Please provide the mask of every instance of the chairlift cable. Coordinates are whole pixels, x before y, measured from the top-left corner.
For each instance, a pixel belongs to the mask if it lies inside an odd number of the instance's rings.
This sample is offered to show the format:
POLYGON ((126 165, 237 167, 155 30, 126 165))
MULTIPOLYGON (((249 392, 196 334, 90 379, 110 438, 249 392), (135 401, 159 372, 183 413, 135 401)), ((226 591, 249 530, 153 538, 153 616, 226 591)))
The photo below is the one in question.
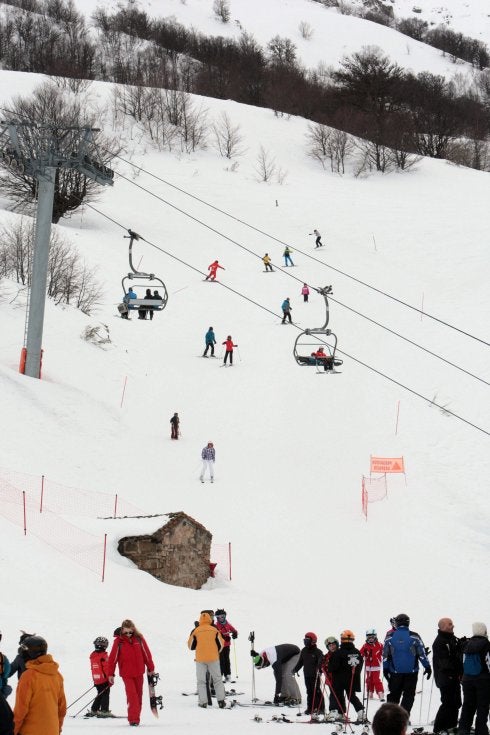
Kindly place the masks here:
MULTIPOLYGON (((412 394, 432 406, 438 408, 445 413, 488 436, 490 436, 490 432, 481 427, 458 414, 428 398, 420 393, 371 366, 346 352, 339 349, 337 351, 360 365, 412 394)), ((280 318, 280 316, 267 307, 242 293, 217 280, 218 285, 233 293, 257 307, 275 317, 280 318)), ((161 252, 190 269, 204 276, 205 273, 189 263, 152 242, 140 236, 142 240, 152 247, 161 252)), ((91 204, 85 203, 86 206, 109 220, 126 231, 129 229, 91 204)), ((317 337, 318 341, 328 346, 328 342, 317 337)), ((300 331, 304 331, 299 325, 291 324, 300 331)))

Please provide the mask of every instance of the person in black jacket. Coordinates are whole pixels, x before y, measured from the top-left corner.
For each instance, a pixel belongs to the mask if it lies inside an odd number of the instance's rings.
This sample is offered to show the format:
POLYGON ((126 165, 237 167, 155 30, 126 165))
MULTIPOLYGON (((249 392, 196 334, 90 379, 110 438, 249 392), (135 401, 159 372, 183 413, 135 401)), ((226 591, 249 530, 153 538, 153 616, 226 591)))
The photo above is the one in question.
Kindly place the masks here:
POLYGON ((14 724, 13 713, 4 695, 0 691, 0 735, 14 735, 14 724))
POLYGON ((490 705, 490 643, 488 639, 486 624, 476 621, 472 626, 473 635, 466 643, 463 650, 463 676, 462 680, 463 692, 463 702, 459 726, 459 735, 469 735, 475 714, 476 714, 475 729, 475 735, 488 735, 487 723, 490 705))
POLYGON ((271 666, 274 674, 275 682, 275 690, 274 703, 279 704, 283 703, 292 705, 301 704, 301 694, 296 679, 292 674, 292 671, 299 659, 300 651, 299 647, 293 644, 280 644, 275 646, 271 646, 264 649, 259 653, 252 649, 250 653, 256 668, 260 669, 271 666))
MULTIPOLYGON (((18 652, 16 656, 10 664, 9 679, 13 674, 17 673, 18 680, 21 676, 26 669, 26 663, 24 657, 18 652)), ((28 633, 21 630, 21 635, 19 639, 19 646, 21 646, 26 638, 31 637, 35 635, 35 633, 28 633)), ((19 647, 19 651, 21 650, 19 647)))
POLYGON ((463 673, 462 656, 462 646, 466 641, 466 639, 459 640, 454 634, 454 624, 450 618, 441 618, 438 623, 438 632, 432 646, 433 666, 435 682, 440 691, 441 704, 435 718, 433 728, 435 734, 457 729, 458 715, 461 704, 461 689, 460 680, 463 673))
POLYGON ((307 708, 304 714, 308 715, 316 713, 324 713, 324 701, 321 689, 320 676, 321 665, 323 660, 323 653, 317 646, 317 637, 315 633, 307 632, 304 638, 304 648, 301 650, 299 659, 292 672, 295 676, 303 667, 304 673, 305 686, 307 691, 307 708))
POLYGON ((357 715, 357 723, 364 723, 366 718, 362 703, 355 693, 361 691, 361 673, 363 662, 360 652, 354 645, 355 636, 351 630, 346 630, 341 633, 341 644, 338 650, 333 653, 329 660, 328 670, 332 683, 332 688, 336 695, 336 699, 342 707, 342 714, 347 718, 349 704, 353 705, 357 715))
POLYGON ((179 427, 180 423, 180 419, 177 412, 175 412, 173 416, 172 416, 170 420, 171 428, 171 439, 173 439, 178 440, 180 432, 179 427))

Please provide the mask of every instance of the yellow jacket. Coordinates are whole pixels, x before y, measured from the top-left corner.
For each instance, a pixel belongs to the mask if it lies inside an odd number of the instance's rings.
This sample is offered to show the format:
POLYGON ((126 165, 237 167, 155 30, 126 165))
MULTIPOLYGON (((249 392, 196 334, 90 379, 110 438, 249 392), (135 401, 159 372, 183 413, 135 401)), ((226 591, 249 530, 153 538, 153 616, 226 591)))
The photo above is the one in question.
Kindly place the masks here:
POLYGON ((58 670, 58 665, 52 658, 51 654, 46 654, 26 663, 26 671, 22 674, 17 686, 14 713, 14 731, 16 735, 60 735, 66 711, 66 703, 62 677, 58 670))
POLYGON ((207 613, 201 613, 198 625, 190 634, 187 645, 189 649, 195 651, 195 661, 202 663, 210 663, 219 659, 219 654, 224 646, 224 642, 222 637, 217 628, 212 625, 212 617, 207 613))

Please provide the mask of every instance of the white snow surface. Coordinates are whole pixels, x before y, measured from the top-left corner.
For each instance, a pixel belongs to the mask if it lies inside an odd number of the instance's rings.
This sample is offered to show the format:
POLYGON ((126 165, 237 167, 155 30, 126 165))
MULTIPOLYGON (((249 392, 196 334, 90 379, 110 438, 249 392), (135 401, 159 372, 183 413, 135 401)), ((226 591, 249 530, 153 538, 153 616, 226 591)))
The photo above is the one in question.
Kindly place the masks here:
MULTIPOLYGON (((472 74, 472 66, 462 61, 455 63, 436 49, 389 28, 353 15, 343 14, 336 8, 329 8, 311 0, 230 0, 231 19, 225 24, 213 13, 213 0, 140 0, 137 6, 152 18, 171 18, 185 27, 206 35, 238 39, 244 31, 251 34, 265 48, 273 37, 289 38, 296 46, 297 57, 306 67, 315 69, 320 65, 337 67, 344 57, 361 50, 363 46, 379 46, 391 59, 395 60, 405 69, 418 73, 427 70, 450 79, 456 74, 472 74), (306 40, 300 31, 300 23, 307 23, 313 34, 306 40)), ((415 17, 428 21, 431 27, 445 23, 453 30, 488 43, 490 39, 490 12, 487 0, 473 0, 469 2, 453 0, 440 4, 423 2, 414 4, 408 0, 396 0, 393 5, 396 19, 415 17), (422 7, 423 13, 413 13, 413 7, 422 7)), ((89 17, 100 6, 99 0, 85 0, 78 6, 89 17)), ((102 5, 108 11, 117 11, 120 3, 110 0, 102 5)), ((351 8, 362 7, 362 2, 351 2, 351 8)))
MULTIPOLYGON (((101 191, 96 207, 122 227, 87 207, 58 226, 105 282, 104 301, 92 316, 48 302, 45 316, 43 380, 32 380, 17 373, 25 320, 25 296, 12 281, 0 283, 2 442, 2 651, 14 656, 20 628, 45 635, 64 676, 69 703, 91 685, 88 658, 95 636, 108 636, 124 617, 132 617, 146 636, 162 678, 165 708, 156 722, 145 703, 141 725, 157 732, 218 734, 255 732, 254 709, 201 710, 180 692, 195 690, 193 656, 186 648, 187 636, 201 609, 224 607, 240 635, 236 643, 237 687, 250 702, 252 680, 247 634, 254 629, 257 648, 284 642, 301 643, 306 630, 314 630, 321 640, 348 627, 362 644, 365 629, 375 626, 382 637, 392 615, 407 611, 414 627, 430 646, 440 617, 452 615, 459 635, 470 634, 472 620, 488 620, 489 360, 487 346, 339 273, 336 268, 489 343, 488 246, 490 231, 488 174, 426 159, 408 173, 358 178, 330 174, 305 155, 306 121, 230 102, 200 99, 212 119, 224 111, 241 127, 246 149, 236 170, 212 148, 186 155, 158 153, 134 126, 117 130, 132 161, 165 180, 160 181, 118 160, 115 186, 101 191), (109 542, 105 581, 68 555, 70 539, 58 539, 56 517, 51 546, 29 532, 34 524, 49 523, 29 506, 27 535, 22 534, 21 505, 6 500, 6 481, 23 472, 96 493, 115 494, 149 514, 183 510, 207 527, 217 543, 232 542, 233 581, 220 576, 198 592, 162 584, 117 554, 120 536, 155 531, 161 519, 106 520, 69 509, 70 490, 58 519, 109 542), (299 329, 280 325, 280 304, 290 295, 295 323, 306 329, 324 322, 323 301, 314 291, 305 305, 299 295, 303 281, 313 286, 334 285, 330 324, 345 354, 340 375, 325 375, 295 364, 291 351, 299 329), (151 321, 122 321, 117 314, 121 278, 129 271, 124 228, 132 228, 167 253, 137 242, 135 262, 164 279, 169 292, 168 307, 151 321), (361 477, 369 474, 370 455, 405 458, 406 476, 388 476, 388 499, 370 504, 367 523, 361 513, 361 477), (208 325, 215 327, 219 347, 229 333, 239 346, 233 368, 220 369, 221 360, 199 359, 208 325), (261 144, 287 175, 283 182, 258 183, 255 166, 261 144), (347 305, 482 378, 482 382, 438 360, 341 306, 347 305), (199 483, 200 451, 209 439, 217 449, 215 485, 199 483), (84 327, 101 322, 108 325, 113 343, 104 351, 80 339, 84 327), (219 284, 204 283, 203 275, 215 257, 224 265, 219 284), (169 440, 169 420, 175 410, 182 418, 180 442, 169 440), (282 242, 292 245, 295 268, 281 269, 282 242), (277 271, 265 275, 259 257, 269 251, 277 271), (319 228, 326 247, 314 251, 313 228, 319 228), (420 399, 419 394, 467 420, 469 424, 420 399)), ((1 71, 0 103, 32 90, 42 77, 1 71)), ((64 732, 120 731, 126 720, 87 722, 67 717, 64 732)), ((431 720, 438 698, 427 686, 414 705, 412 722, 431 720)), ((266 699, 273 695, 272 673, 256 672, 257 696, 266 699)), ((111 694, 111 710, 126 713, 121 679, 111 694)), ((111 85, 91 84, 90 99, 106 105, 111 85)), ((165 3, 183 11, 212 3, 165 3)), ((0 224, 17 219, 3 201, 0 224)), ((25 483, 30 504, 37 503, 39 491, 25 483)))

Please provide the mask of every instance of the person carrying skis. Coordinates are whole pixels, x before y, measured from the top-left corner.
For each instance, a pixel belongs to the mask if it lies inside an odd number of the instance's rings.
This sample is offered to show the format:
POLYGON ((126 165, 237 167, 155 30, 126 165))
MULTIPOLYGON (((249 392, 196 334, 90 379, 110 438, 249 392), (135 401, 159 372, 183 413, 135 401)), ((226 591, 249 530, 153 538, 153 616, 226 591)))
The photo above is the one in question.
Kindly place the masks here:
POLYGON ((201 483, 204 483, 204 477, 207 468, 209 471, 211 484, 214 482, 214 474, 215 452, 214 446, 213 442, 208 442, 206 446, 202 449, 201 456, 203 463, 200 478, 201 483))
POLYGON ((180 419, 177 412, 176 411, 170 420, 171 428, 171 439, 173 439, 178 440, 180 432, 179 428, 180 424, 180 419))
POLYGON ((286 268, 288 265, 288 261, 291 266, 295 266, 291 258, 291 254, 292 250, 289 246, 286 246, 283 255, 285 266, 286 268))
POLYGON ((363 664, 362 657, 359 651, 354 645, 355 635, 350 629, 342 631, 340 638, 340 648, 331 654, 328 665, 328 672, 331 678, 332 686, 337 702, 342 709, 341 713, 347 720, 349 713, 349 705, 352 704, 357 714, 357 723, 364 723, 366 718, 365 712, 362 703, 355 692, 361 692, 361 672, 363 664), (347 702, 345 698, 347 694, 347 702))
POLYGON ((490 643, 488 639, 487 628, 483 622, 473 622, 472 627, 472 636, 463 647, 463 676, 462 680, 463 694, 463 702, 458 731, 460 735, 469 735, 474 718, 476 713, 475 728, 475 735, 487 735, 488 731, 487 724, 489 714, 490 692, 490 643))
POLYGON ((206 682, 208 673, 213 683, 219 707, 225 708, 225 691, 220 672, 219 656, 224 644, 221 634, 213 624, 213 618, 209 612, 203 611, 200 616, 199 623, 192 631, 187 642, 188 648, 195 652, 196 673, 198 694, 198 705, 204 709, 208 706, 206 682))
POLYGON ((145 639, 132 620, 126 618, 121 625, 119 634, 115 636, 109 657, 107 672, 110 685, 114 683, 115 668, 117 663, 119 670, 119 674, 124 682, 128 707, 127 718, 130 725, 135 726, 139 725, 142 706, 142 697, 145 668, 150 676, 155 673, 155 668, 150 650, 145 639))
POLYGON ((420 660, 425 670, 424 674, 429 680, 432 673, 431 667, 427 657, 423 642, 419 635, 409 629, 410 619, 406 614, 399 614, 394 619, 394 632, 388 634, 385 640, 383 650, 383 673, 388 682, 389 691, 386 701, 401 705, 410 715, 415 696, 420 660))
POLYGON ((226 365, 228 357, 229 361, 231 367, 233 364, 233 348, 239 346, 236 344, 234 344, 231 335, 228 335, 225 341, 221 344, 225 346, 225 352, 223 364, 226 365))
POLYGON ((109 717, 113 714, 109 710, 110 686, 108 675, 108 659, 107 648, 109 644, 108 639, 102 636, 98 636, 93 642, 94 650, 90 655, 91 672, 95 687, 98 693, 92 703, 91 708, 86 714, 86 716, 109 717))
POLYGON ((262 260, 264 264, 265 270, 266 271, 274 272, 271 263, 271 259, 267 252, 263 257, 262 260))
POLYGON ((288 296, 283 302, 281 306, 281 308, 283 312, 283 318, 281 323, 284 324, 286 323, 286 318, 291 324, 292 322, 291 314, 292 308, 290 303, 290 299, 288 296))
POLYGON ((292 670, 296 665, 299 659, 300 651, 299 647, 293 644, 280 644, 275 646, 271 646, 264 649, 259 653, 253 649, 249 652, 253 659, 254 666, 258 669, 265 668, 271 666, 274 674, 275 684, 274 704, 280 704, 282 703, 294 706, 301 703, 301 694, 296 679, 292 674, 292 670))
POLYGON ((205 349, 202 357, 207 357, 207 353, 210 348, 211 351, 211 357, 214 357, 214 346, 216 343, 215 334, 211 325, 205 335, 205 349))
POLYGON ((238 631, 227 621, 227 614, 225 609, 218 609, 215 613, 216 620, 215 624, 223 639, 224 644, 220 652, 220 669, 225 683, 231 681, 230 651, 231 643, 231 639, 236 639, 238 635, 238 631))
POLYGON ((21 644, 20 651, 26 662, 26 669, 19 680, 17 687, 14 711, 14 732, 18 735, 22 733, 26 735, 57 735, 61 733, 66 712, 66 701, 64 691, 63 678, 59 672, 59 666, 47 652, 47 641, 39 636, 29 636, 21 644))
POLYGON ((320 232, 316 229, 314 229, 313 232, 308 234, 315 236, 315 248, 323 247, 323 243, 321 241, 321 236, 320 232))
POLYGON ((458 721, 458 714, 462 703, 461 696, 461 680, 463 673, 463 648, 467 641, 466 637, 459 640, 455 635, 453 621, 449 618, 441 618, 438 623, 438 632, 432 646, 433 665, 435 685, 440 689, 441 704, 435 718, 433 728, 435 734, 457 729, 458 721))
POLYGON ((208 267, 209 272, 205 279, 205 280, 209 280, 213 281, 216 279, 217 271, 218 269, 222 269, 224 270, 225 268, 219 264, 218 260, 214 260, 208 267))
POLYGON ((315 714, 324 713, 324 701, 320 681, 321 665, 324 658, 323 653, 317 646, 317 637, 315 633, 311 632, 307 632, 304 637, 304 646, 300 653, 299 659, 292 671, 294 677, 303 667, 305 684, 307 692, 307 707, 304 714, 308 715, 315 714))
POLYGON ((366 689, 368 698, 374 698, 374 691, 378 694, 379 700, 385 702, 384 692, 384 688, 380 677, 382 666, 383 645, 378 641, 377 634, 375 629, 370 629, 366 631, 366 641, 361 648, 360 652, 365 661, 366 689))

